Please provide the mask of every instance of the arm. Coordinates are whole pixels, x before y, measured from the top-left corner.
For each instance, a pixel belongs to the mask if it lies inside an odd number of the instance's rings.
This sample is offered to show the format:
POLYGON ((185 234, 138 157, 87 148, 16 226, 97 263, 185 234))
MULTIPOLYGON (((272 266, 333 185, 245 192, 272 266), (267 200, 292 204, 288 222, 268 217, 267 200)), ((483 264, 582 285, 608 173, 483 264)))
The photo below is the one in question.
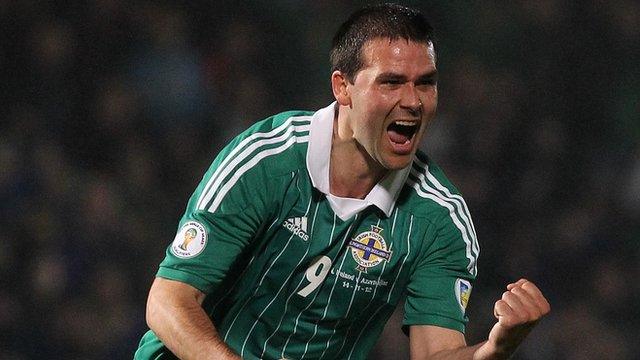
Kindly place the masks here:
POLYGON ((205 294, 190 285, 180 282, 157 277, 154 281, 149 294, 146 311, 146 319, 149 327, 167 347, 180 359, 197 359, 228 360, 241 359, 223 341, 218 334, 214 325, 201 307, 205 294))
POLYGON ((541 318, 550 311, 550 305, 536 286, 528 280, 522 279, 515 283, 509 284, 501 299, 496 302, 494 308, 494 314, 498 320, 491 331, 487 341, 473 346, 466 346, 463 334, 454 330, 432 326, 411 326, 410 333, 410 348, 412 360, 423 359, 466 359, 481 360, 508 359, 541 318))

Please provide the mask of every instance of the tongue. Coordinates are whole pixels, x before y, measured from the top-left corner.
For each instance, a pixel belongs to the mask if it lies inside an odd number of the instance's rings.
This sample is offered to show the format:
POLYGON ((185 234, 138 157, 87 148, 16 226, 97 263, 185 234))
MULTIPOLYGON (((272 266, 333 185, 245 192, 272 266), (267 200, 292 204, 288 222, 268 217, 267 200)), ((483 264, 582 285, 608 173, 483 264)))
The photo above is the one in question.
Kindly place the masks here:
POLYGON ((403 144, 409 140, 408 136, 395 131, 390 129, 388 132, 389 137, 392 142, 400 144, 403 144))

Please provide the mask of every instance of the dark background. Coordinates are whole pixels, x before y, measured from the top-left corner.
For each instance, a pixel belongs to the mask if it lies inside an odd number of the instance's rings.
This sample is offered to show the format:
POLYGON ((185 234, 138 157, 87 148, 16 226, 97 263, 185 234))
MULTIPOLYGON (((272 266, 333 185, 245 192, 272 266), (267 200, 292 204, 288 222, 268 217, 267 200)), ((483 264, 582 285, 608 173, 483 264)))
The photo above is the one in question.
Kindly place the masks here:
MULTIPOLYGON (((150 2, 115 0, 57 2, 0 0, 0 359, 130 359, 145 328, 144 310, 147 291, 190 195, 216 153, 233 136, 255 121, 288 109, 315 110, 331 102, 328 56, 330 39, 340 23, 363 2, 278 0, 274 1, 150 2)), ((552 304, 552 313, 540 323, 517 354, 516 359, 638 359, 640 331, 640 102, 640 2, 630 0, 604 1, 525 0, 505 2, 434 1, 410 2, 423 10, 436 28, 440 90, 439 111, 424 146, 467 198, 481 244, 479 276, 471 298, 467 336, 470 344, 485 339, 494 321, 492 309, 507 283, 524 276, 537 283, 552 304)), ((406 342, 394 317, 370 359, 408 359, 406 342)))

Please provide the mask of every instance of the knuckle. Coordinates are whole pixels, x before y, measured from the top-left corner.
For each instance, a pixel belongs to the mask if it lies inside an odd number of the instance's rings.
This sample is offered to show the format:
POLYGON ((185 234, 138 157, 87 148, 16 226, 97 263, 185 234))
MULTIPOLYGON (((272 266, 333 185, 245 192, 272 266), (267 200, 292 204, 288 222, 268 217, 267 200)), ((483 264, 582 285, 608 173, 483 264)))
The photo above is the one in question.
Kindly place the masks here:
POLYGON ((522 289, 524 288, 519 287, 515 287, 510 291, 513 293, 517 295, 521 295, 525 293, 526 292, 522 289))
POLYGON ((522 284, 522 288, 527 291, 535 291, 539 289, 535 286, 535 284, 529 281, 527 281, 522 284))

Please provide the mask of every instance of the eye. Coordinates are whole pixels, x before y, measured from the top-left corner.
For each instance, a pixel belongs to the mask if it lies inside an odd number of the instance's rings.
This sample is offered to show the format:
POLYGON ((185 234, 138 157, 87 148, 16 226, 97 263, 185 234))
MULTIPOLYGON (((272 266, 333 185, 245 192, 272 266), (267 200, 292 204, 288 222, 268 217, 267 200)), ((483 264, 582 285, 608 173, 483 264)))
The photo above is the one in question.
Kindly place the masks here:
POLYGON ((382 87, 390 89, 396 89, 403 85, 406 81, 404 79, 393 77, 387 77, 389 78, 384 78, 380 79, 379 83, 380 83, 382 87))
POLYGON ((399 74, 391 73, 383 73, 376 78, 376 82, 381 85, 385 87, 395 88, 402 85, 402 84, 406 83, 407 79, 406 77, 399 74))
POLYGON ((417 80, 416 82, 416 86, 433 86, 437 84, 437 78, 434 76, 427 76, 429 77, 424 77, 417 80))
POLYGON ((383 84, 394 85, 398 85, 402 84, 402 81, 398 79, 387 79, 382 81, 383 84))

